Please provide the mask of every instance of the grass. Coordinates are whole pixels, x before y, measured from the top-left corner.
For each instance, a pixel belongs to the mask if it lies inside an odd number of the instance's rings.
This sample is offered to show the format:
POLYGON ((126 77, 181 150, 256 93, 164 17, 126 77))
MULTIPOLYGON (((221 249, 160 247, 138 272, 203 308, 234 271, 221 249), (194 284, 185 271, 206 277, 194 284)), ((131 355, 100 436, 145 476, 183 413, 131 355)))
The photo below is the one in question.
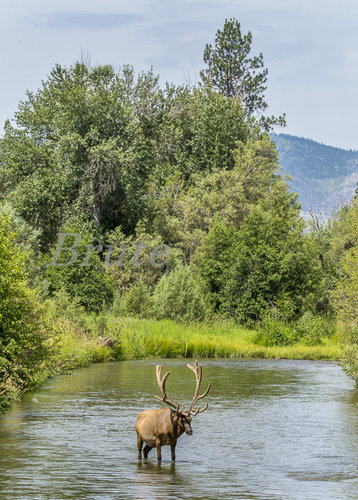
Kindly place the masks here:
MULTIPOLYGON (((204 323, 187 325, 179 324, 169 320, 148 320, 132 318, 119 318, 108 316, 105 325, 101 322, 101 332, 114 341, 116 346, 115 359, 163 358, 196 357, 206 358, 221 357, 244 358, 275 358, 325 360, 338 360, 340 355, 340 348, 337 342, 331 338, 324 338, 321 344, 312 346, 299 343, 288 346, 275 346, 265 347, 254 343, 255 331, 223 322, 211 324, 204 323)), ((96 325, 89 321, 88 328, 96 337, 96 325)))

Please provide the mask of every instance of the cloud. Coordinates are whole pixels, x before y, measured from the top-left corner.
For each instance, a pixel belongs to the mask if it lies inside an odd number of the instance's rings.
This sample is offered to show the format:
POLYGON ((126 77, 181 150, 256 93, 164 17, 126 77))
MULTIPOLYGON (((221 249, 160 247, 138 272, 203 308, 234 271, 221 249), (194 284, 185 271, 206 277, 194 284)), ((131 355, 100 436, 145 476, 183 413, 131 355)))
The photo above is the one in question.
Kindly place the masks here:
POLYGON ((140 22, 143 18, 143 16, 138 14, 118 13, 101 13, 79 12, 55 12, 37 19, 37 24, 46 25, 50 28, 60 29, 73 28, 92 31, 98 31, 116 28, 140 22))

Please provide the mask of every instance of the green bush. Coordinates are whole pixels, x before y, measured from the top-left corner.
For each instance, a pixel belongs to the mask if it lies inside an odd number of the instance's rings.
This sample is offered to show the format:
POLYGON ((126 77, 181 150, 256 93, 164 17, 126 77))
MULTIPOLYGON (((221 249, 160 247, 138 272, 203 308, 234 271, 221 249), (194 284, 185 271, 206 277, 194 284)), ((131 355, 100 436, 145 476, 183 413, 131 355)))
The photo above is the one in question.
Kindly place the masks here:
POLYGON ((192 273, 188 267, 180 264, 169 274, 162 277, 155 289, 153 296, 153 315, 158 319, 171 319, 179 321, 198 321, 204 319, 208 311, 202 286, 194 277, 192 273))
POLYGON ((170 248, 168 256, 163 244, 166 243, 161 236, 157 235, 155 231, 149 234, 145 230, 141 222, 136 228, 134 235, 125 236, 119 226, 108 235, 108 243, 114 246, 110 258, 111 263, 120 262, 120 264, 108 266, 106 270, 113 280, 115 285, 115 289, 123 296, 128 290, 140 280, 149 288, 153 289, 163 275, 168 272, 174 269, 177 262, 180 258, 180 252, 175 248, 170 248), (150 260, 155 257, 155 266, 150 260))
POLYGON ((152 308, 152 301, 148 287, 142 280, 138 280, 122 297, 117 296, 113 307, 113 311, 119 313, 120 315, 135 316, 144 318, 149 316, 152 308))
POLYGON ((266 316, 259 326, 258 331, 254 339, 255 343, 266 346, 270 346, 291 345, 299 342, 309 346, 321 345, 323 337, 331 337, 333 332, 333 323, 327 318, 323 316, 314 314, 308 311, 297 321, 289 323, 284 319, 285 317, 276 313, 272 313, 266 316))
POLYGON ((291 327, 286 323, 279 318, 272 315, 267 315, 260 324, 257 333, 254 338, 254 343, 257 344, 267 346, 274 346, 291 345, 295 343, 296 341, 294 333, 291 327))
POLYGON ((302 342, 307 345, 318 345, 322 343, 322 336, 329 336, 329 330, 327 322, 322 316, 314 316, 312 312, 307 312, 296 322, 295 329, 295 336, 296 340, 302 342))
POLYGON ((336 288, 332 294, 337 315, 337 331, 338 337, 343 347, 342 365, 349 375, 354 378, 358 388, 358 315, 357 311, 358 295, 358 208, 358 197, 356 197, 348 213, 349 217, 347 222, 346 237, 348 237, 346 244, 347 249, 341 260, 341 275, 336 288))
POLYGON ((62 289, 54 293, 53 296, 44 302, 45 306, 45 310, 46 316, 51 321, 58 318, 58 317, 62 317, 67 319, 82 326, 83 326, 83 319, 85 315, 85 309, 80 303, 78 298, 73 298, 64 290, 62 289))

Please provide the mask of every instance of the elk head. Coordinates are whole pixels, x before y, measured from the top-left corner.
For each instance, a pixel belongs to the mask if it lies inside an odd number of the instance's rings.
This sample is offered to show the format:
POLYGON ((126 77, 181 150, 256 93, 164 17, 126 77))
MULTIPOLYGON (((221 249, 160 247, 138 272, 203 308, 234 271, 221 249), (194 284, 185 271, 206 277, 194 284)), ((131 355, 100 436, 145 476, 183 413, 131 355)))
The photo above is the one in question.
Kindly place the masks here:
POLYGON ((161 379, 161 374, 162 366, 158 365, 156 367, 157 382, 163 397, 155 396, 155 397, 170 406, 173 413, 177 416, 179 425, 182 431, 188 435, 192 435, 191 421, 192 417, 204 411, 208 408, 208 404, 201 408, 195 408, 196 403, 207 395, 211 387, 211 383, 210 381, 205 392, 200 395, 199 394, 202 377, 202 366, 199 366, 198 361, 196 361, 192 364, 187 364, 187 367, 195 373, 196 382, 195 393, 188 411, 184 411, 180 409, 180 405, 174 403, 169 399, 165 388, 165 384, 171 372, 169 370, 161 379))

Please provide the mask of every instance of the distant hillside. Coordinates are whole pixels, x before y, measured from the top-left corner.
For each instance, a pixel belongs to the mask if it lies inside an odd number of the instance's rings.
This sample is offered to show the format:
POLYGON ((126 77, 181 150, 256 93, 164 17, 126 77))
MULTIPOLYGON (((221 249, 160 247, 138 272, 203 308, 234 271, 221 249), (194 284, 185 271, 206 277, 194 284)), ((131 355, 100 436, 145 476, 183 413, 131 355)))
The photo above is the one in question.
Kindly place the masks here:
POLYGON ((311 210, 317 213, 323 211, 327 218, 336 210, 351 199, 354 194, 358 181, 358 151, 346 150, 324 145, 311 140, 283 134, 271 134, 272 138, 276 144, 279 154, 279 160, 283 171, 288 173, 293 179, 291 184, 293 191, 298 193, 304 214, 311 210))

